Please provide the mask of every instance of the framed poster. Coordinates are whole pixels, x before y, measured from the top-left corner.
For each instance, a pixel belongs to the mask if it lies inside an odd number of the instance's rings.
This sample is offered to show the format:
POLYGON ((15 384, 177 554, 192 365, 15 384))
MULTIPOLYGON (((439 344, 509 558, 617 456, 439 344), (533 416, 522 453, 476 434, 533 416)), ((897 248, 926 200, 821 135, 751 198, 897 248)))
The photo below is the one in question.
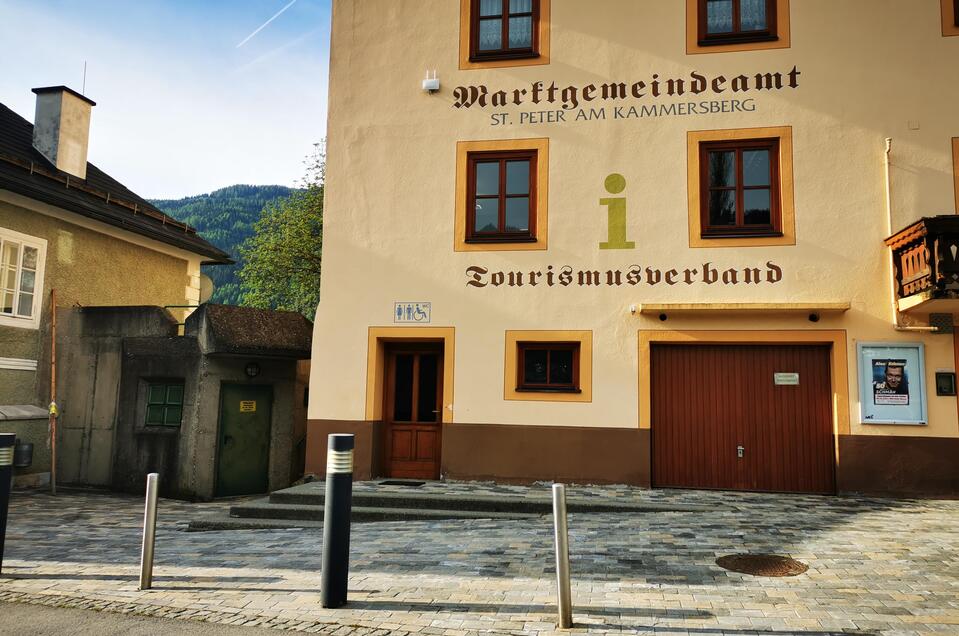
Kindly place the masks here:
POLYGON ((925 425, 927 421, 923 345, 919 343, 858 343, 860 398, 862 423, 869 424, 925 425))

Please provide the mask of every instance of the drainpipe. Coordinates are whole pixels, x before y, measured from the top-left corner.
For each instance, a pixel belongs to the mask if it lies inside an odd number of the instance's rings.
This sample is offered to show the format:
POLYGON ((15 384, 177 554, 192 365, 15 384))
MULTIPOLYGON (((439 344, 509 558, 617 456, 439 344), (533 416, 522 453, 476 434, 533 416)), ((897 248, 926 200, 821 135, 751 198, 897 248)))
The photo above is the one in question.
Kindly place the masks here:
MULTIPOLYGON (((891 236, 893 232, 891 189, 891 171, 890 156, 892 144, 892 138, 885 138, 884 164, 885 174, 885 192, 887 219, 887 236, 891 236)), ((890 291, 895 331, 910 332, 924 332, 935 333, 939 331, 939 327, 929 326, 921 326, 901 325, 899 315, 895 280, 892 276, 890 291)), ((890 255, 891 273, 895 268, 891 249, 890 255)))
POLYGON ((57 376, 57 354, 56 350, 57 334, 57 301, 55 287, 51 292, 50 298, 51 314, 51 356, 50 379, 50 398, 48 426, 49 430, 51 454, 51 495, 56 496, 57 472, 57 426, 58 408, 56 402, 57 388, 56 384, 57 376))
POLYGON ((890 156, 892 144, 892 138, 885 138, 884 166, 885 172, 885 192, 887 219, 887 230, 886 235, 891 236, 893 232, 892 205, 891 198, 891 171, 890 156))

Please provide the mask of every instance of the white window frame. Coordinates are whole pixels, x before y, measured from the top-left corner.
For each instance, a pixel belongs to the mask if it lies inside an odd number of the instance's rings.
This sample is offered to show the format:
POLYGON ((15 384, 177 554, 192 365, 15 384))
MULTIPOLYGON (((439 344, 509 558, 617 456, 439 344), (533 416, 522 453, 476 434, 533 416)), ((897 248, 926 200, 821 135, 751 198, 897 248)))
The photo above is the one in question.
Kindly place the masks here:
MULTIPOLYGON (((44 239, 23 234, 0 226, 0 243, 7 241, 15 242, 25 246, 34 248, 38 250, 38 255, 32 312, 29 318, 8 315, 0 313, 0 326, 34 329, 38 329, 40 324, 40 316, 44 294, 44 278, 47 241, 44 239)), ((19 263, 16 285, 16 289, 19 290, 21 270, 19 263)), ((21 246, 20 255, 21 263, 23 256, 23 251, 21 246)))

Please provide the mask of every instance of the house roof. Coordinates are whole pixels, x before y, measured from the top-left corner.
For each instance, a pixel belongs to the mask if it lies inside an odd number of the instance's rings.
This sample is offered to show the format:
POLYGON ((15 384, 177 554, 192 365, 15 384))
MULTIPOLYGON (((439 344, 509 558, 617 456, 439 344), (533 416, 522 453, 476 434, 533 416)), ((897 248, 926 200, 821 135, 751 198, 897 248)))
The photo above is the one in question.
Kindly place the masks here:
POLYGON ((189 335, 198 335, 203 341, 202 347, 205 353, 307 359, 311 357, 311 349, 313 324, 298 312, 283 311, 204 303, 187 318, 185 332, 189 335), (203 321, 207 324, 205 334, 202 328, 203 321))
POLYGON ((204 264, 228 264, 233 262, 229 255, 200 237, 195 229, 170 217, 88 162, 86 179, 80 179, 57 169, 33 147, 33 125, 4 105, 0 103, 0 188, 205 257, 204 264))

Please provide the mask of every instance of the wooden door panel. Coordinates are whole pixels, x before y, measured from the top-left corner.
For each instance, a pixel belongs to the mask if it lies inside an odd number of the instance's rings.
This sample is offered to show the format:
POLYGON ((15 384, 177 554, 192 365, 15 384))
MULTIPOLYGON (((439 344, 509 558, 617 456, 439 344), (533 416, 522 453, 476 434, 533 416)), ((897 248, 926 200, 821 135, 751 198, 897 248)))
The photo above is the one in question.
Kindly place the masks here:
POLYGON ((824 346, 760 345, 654 345, 651 358, 653 437, 653 481, 656 486, 829 493, 834 491, 834 452, 829 348, 824 346), (799 386, 776 385, 772 379, 775 373, 799 373, 799 386), (736 453, 739 446, 744 447, 741 459, 736 453))
POLYGON ((434 430, 419 430, 416 434, 416 450, 415 459, 419 461, 434 461, 437 457, 437 447, 438 433, 434 430))
POLYGON ((384 416, 387 454, 386 464, 388 476, 425 479, 435 479, 439 478, 442 417, 442 368, 443 354, 441 348, 421 344, 419 350, 408 346, 388 351, 387 375, 384 396, 384 416))
POLYGON ((720 363, 718 352, 711 350, 697 351, 691 348, 669 349, 670 355, 662 355, 662 349, 654 349, 653 365, 654 443, 654 474, 656 486, 734 489, 742 487, 739 466, 720 450, 736 446, 742 401, 738 394, 722 396, 726 388, 718 382, 714 371, 720 363), (717 409, 717 404, 725 401, 727 408, 717 409))
POLYGON ((393 429, 391 440, 391 455, 394 460, 407 461, 413 459, 413 442, 414 432, 410 430, 393 429))

